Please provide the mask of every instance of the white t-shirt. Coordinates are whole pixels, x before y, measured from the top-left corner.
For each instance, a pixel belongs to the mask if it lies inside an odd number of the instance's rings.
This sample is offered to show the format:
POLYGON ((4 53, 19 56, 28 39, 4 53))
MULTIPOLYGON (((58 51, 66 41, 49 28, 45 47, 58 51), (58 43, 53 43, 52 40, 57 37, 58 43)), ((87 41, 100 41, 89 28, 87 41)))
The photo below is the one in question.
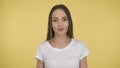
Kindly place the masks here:
POLYGON ((89 54, 89 52, 85 45, 81 41, 74 39, 72 39, 70 43, 64 48, 61 49, 53 47, 53 45, 52 47, 48 41, 41 42, 38 47, 35 57, 36 58, 42 61, 44 61, 45 65, 45 68, 79 68, 80 61, 79 63, 79 61, 89 54))

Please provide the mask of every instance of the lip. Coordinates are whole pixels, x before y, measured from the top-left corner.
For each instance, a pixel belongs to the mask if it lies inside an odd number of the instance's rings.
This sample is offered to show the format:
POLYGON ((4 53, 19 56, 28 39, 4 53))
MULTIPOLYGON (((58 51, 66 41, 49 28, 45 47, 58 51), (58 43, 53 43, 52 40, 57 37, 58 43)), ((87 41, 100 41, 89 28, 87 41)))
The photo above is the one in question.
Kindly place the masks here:
POLYGON ((65 30, 63 29, 65 28, 59 28, 56 30, 61 31, 65 30))

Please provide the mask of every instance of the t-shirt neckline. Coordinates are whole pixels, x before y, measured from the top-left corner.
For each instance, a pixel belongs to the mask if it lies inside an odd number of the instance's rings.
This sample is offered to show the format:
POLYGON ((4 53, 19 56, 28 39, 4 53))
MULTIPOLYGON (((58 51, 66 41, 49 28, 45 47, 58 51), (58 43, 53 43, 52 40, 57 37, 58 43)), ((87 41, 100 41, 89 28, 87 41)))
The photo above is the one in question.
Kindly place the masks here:
POLYGON ((68 45, 67 45, 63 48, 57 48, 52 46, 49 42, 48 40, 47 42, 48 46, 54 50, 58 51, 62 51, 68 49, 72 44, 74 39, 72 38, 68 45))

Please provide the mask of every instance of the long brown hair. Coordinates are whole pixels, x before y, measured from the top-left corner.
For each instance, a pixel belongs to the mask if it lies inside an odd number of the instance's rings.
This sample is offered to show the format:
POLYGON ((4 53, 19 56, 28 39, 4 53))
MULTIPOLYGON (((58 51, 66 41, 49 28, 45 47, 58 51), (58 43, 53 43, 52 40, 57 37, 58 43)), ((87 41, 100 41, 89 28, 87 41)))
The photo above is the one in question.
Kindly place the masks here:
POLYGON ((67 34, 69 38, 74 38, 73 33, 73 24, 70 12, 69 10, 65 5, 61 4, 59 5, 57 5, 53 6, 53 7, 50 12, 49 14, 48 21, 48 29, 47 36, 46 40, 49 40, 53 38, 55 34, 54 33, 52 26, 52 16, 53 12, 57 9, 62 9, 66 14, 68 18, 68 22, 69 24, 67 34))

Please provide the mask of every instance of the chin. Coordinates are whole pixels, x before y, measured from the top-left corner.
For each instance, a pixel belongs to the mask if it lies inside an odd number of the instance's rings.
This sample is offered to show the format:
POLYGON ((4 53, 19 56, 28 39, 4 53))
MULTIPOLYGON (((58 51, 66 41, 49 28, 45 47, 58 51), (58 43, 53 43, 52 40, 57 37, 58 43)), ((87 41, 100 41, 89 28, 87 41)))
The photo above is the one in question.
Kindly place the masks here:
POLYGON ((55 34, 59 35, 63 35, 61 36, 68 34, 65 32, 59 32, 55 34))

